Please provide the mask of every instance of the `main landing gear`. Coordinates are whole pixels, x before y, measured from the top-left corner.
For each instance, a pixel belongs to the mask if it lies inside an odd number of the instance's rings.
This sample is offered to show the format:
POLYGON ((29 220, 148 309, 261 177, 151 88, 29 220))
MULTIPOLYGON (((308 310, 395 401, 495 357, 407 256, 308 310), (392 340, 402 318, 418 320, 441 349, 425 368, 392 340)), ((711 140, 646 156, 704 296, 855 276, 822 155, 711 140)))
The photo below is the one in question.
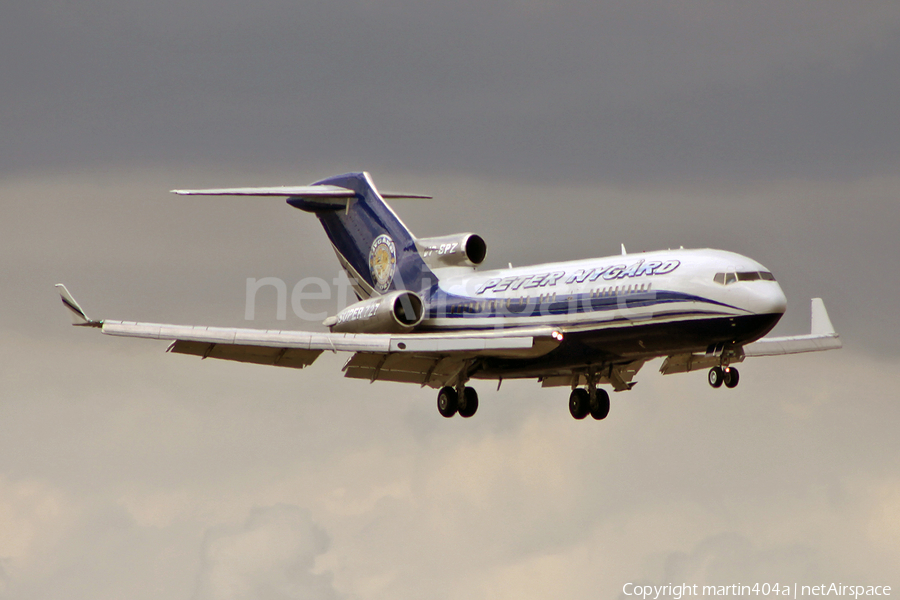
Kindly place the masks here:
POLYGON ((606 418, 610 409, 610 401, 608 393, 603 389, 595 388, 592 390, 581 388, 577 388, 571 391, 569 402, 569 409, 571 414, 575 419, 582 420, 589 414, 596 420, 601 420, 606 418))
POLYGON ((468 418, 473 416, 477 410, 478 406, 478 396, 476 390, 470 387, 461 387, 462 393, 459 393, 454 387, 446 386, 439 391, 437 402, 438 409, 441 415, 446 418, 452 417, 458 413, 461 417, 468 418))
POLYGON ((708 376, 708 383, 714 388, 720 388, 723 384, 728 388, 735 388, 739 382, 739 373, 736 368, 728 366, 722 367, 717 366, 710 369, 708 376))

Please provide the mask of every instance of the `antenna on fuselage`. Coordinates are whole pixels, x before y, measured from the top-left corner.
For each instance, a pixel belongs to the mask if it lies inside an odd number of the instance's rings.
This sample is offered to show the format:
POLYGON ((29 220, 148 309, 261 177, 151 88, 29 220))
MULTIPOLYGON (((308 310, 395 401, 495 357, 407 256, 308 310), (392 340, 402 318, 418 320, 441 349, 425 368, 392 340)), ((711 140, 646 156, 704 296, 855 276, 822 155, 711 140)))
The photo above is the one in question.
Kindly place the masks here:
POLYGON ((623 256, 627 254, 626 248, 625 247, 623 242, 621 245, 621 253, 623 256))

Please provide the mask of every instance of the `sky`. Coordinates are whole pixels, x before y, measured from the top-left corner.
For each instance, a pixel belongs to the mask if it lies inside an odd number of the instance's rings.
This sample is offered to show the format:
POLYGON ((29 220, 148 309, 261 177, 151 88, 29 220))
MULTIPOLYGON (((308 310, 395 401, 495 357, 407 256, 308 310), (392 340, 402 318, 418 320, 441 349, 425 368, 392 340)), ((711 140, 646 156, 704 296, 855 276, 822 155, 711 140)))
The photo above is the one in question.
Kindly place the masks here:
MULTIPOLYGON (((896 312, 900 169, 900 6, 895 2, 770 1, 558 2, 423 2, 371 0, 219 2, 38 0, 4 7, 0 25, 0 256, 0 599, 463 599, 626 598, 625 583, 725 585, 740 583, 900 585, 899 317, 896 312), (175 197, 172 188, 302 184, 352 170, 368 170, 381 189, 433 194, 434 200, 397 200, 393 207, 419 237, 474 230, 488 242, 487 267, 528 264, 674 247, 722 248, 751 256, 775 273, 789 301, 776 335, 808 332, 810 297, 822 297, 845 345, 837 352, 747 360, 735 390, 712 390, 701 373, 661 376, 658 360, 645 366, 633 391, 614 394, 608 419, 576 423, 568 414, 566 389, 542 389, 533 381, 476 384, 482 403, 474 419, 442 419, 432 389, 342 379, 343 357, 326 354, 302 371, 167 355, 165 342, 118 339, 71 327, 52 285, 64 281, 92 318, 288 329, 322 329, 292 313, 279 320, 274 293, 259 292, 254 319, 246 319, 246 279, 278 277, 292 286, 308 277, 333 280, 339 266, 317 221, 275 199, 175 197)), ((336 312, 337 298, 309 301, 310 312, 336 312)))

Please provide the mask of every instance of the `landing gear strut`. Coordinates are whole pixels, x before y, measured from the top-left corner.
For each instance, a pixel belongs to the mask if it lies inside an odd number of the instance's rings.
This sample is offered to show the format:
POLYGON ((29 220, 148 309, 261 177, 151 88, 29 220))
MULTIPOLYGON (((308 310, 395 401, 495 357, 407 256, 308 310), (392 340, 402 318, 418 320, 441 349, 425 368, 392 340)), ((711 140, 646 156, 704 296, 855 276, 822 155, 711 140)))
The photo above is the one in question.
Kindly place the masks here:
POLYGON ((711 369, 708 374, 708 383, 714 388, 720 388, 723 384, 728 388, 733 388, 737 386, 739 381, 739 373, 737 369, 729 366, 723 367, 716 366, 711 369))

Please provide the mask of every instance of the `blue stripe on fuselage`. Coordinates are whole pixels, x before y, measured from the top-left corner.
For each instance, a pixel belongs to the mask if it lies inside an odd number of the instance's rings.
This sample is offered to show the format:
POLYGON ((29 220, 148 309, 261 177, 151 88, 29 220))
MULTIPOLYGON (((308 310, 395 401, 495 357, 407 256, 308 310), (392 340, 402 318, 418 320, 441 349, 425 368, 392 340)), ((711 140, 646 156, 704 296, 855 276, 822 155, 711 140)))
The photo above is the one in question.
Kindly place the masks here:
POLYGON ((435 287, 429 299, 426 319, 447 318, 451 319, 520 318, 569 315, 648 307, 683 302, 692 302, 712 305, 747 312, 738 307, 699 296, 680 292, 657 290, 649 291, 602 293, 585 293, 555 297, 551 295, 488 300, 448 294, 435 287))

